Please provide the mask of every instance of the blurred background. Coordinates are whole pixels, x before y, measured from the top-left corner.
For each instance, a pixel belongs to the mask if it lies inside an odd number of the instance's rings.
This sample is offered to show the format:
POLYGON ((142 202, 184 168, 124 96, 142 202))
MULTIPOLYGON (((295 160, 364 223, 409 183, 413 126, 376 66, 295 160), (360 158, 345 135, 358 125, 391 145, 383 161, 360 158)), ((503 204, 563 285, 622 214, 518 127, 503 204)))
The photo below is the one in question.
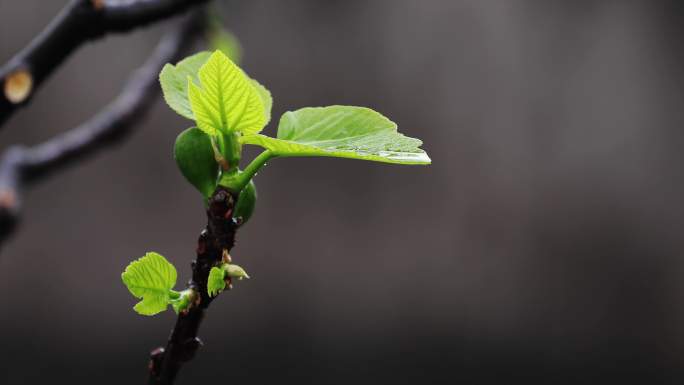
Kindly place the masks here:
MULTIPOLYGON (((206 345, 182 371, 178 383, 318 384, 676 384, 684 378, 684 288, 682 147, 684 139, 682 20, 684 7, 681 1, 325 0, 219 2, 224 22, 243 43, 245 69, 273 92, 275 118, 290 108, 336 104, 368 105, 395 120, 403 133, 421 138, 434 163, 431 167, 406 167, 336 159, 276 159, 255 179, 260 193, 256 214, 239 235, 233 258, 253 275, 212 305, 200 334, 206 345)), ((199 194, 183 180, 172 159, 173 139, 189 124, 159 101, 148 118, 127 141, 28 190, 22 224, 0 253, 0 383, 144 384, 149 351, 165 342, 175 317, 172 311, 147 319, 130 310, 135 301, 120 282, 120 273, 129 261, 154 249, 178 266, 180 284, 188 279, 197 235, 206 223, 199 194)), ((0 131, 0 151, 13 143, 37 144, 86 120, 116 95, 130 71, 140 65, 168 27, 168 23, 91 43, 69 58, 33 100, 0 131)), ((66 1, 0 1, 0 62, 17 52, 53 18, 66 1)))

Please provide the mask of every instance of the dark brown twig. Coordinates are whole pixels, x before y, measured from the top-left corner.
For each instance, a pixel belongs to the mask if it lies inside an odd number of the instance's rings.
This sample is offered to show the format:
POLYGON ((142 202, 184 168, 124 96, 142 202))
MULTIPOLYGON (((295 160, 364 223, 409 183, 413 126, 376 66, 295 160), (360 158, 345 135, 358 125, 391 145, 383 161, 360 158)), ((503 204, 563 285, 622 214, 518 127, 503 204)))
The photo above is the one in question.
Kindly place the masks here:
POLYGON ((0 243, 12 232, 18 219, 21 206, 21 192, 28 184, 39 180, 82 158, 93 154, 123 139, 142 118, 152 104, 158 99, 154 97, 159 91, 158 74, 165 63, 174 62, 180 58, 181 54, 201 32, 206 18, 203 12, 199 10, 187 16, 177 28, 165 36, 145 64, 135 72, 125 85, 120 95, 109 105, 90 120, 71 130, 33 147, 13 146, 4 153, 0 161, 0 243))
POLYGON ((209 0, 148 0, 126 1, 91 0, 72 0, 46 28, 28 46, 13 57, 0 70, 0 84, 2 88, 0 95, 0 127, 19 108, 26 104, 46 78, 77 48, 85 42, 112 32, 124 32, 182 12, 192 6, 203 4, 209 0))
POLYGON ((188 284, 198 295, 194 304, 187 312, 181 312, 165 347, 152 350, 149 368, 149 385, 171 385, 183 364, 193 358, 197 350, 202 344, 197 335, 205 311, 213 299, 207 294, 207 281, 211 268, 220 264, 227 257, 233 246, 238 225, 232 218, 232 213, 237 199, 223 188, 219 187, 209 200, 207 211, 208 224, 200 235, 197 245, 197 258, 192 264, 192 279, 188 284))

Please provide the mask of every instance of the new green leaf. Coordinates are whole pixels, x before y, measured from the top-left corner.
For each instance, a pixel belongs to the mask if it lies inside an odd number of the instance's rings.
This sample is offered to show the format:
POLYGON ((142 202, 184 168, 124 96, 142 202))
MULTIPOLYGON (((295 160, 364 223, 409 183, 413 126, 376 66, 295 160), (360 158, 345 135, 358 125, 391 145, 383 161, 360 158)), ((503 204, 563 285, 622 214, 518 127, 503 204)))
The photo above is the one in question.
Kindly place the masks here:
POLYGON ((192 299, 195 293, 193 289, 186 289, 178 294, 178 298, 172 299, 170 303, 175 313, 178 314, 182 311, 186 310, 190 307, 192 303, 192 299))
POLYGON ((210 297, 214 297, 226 288, 226 278, 236 278, 241 281, 244 278, 250 278, 246 271, 241 267, 234 264, 225 263, 218 267, 212 267, 209 274, 207 282, 207 291, 210 297))
POLYGON ((241 138, 243 143, 259 145, 271 151, 274 156, 319 156, 361 159, 388 163, 411 164, 430 164, 431 160, 420 147, 423 141, 405 136, 397 131, 397 125, 379 113, 369 108, 350 106, 330 106, 328 107, 311 107, 285 113, 279 123, 277 138, 273 138, 263 135, 247 135, 241 138))
POLYGON ((172 299, 172 289, 176 282, 177 274, 175 267, 171 264, 161 255, 153 252, 149 252, 143 257, 129 264, 122 274, 122 280, 132 295, 142 300, 134 306, 134 310, 140 314, 145 315, 153 315, 158 313, 164 311, 172 299))
POLYGON ((160 81, 164 98, 168 105, 175 111, 182 116, 191 120, 195 119, 187 96, 188 90, 188 76, 197 80, 197 74, 202 65, 211 57, 211 52, 201 52, 184 59, 175 65, 166 64, 160 74, 160 81))
POLYGON ((190 104, 199 128, 209 135, 216 135, 220 132, 227 134, 231 132, 239 132, 243 134, 255 134, 262 130, 266 123, 266 114, 262 98, 251 80, 224 54, 220 51, 215 51, 199 70, 199 77, 201 84, 201 88, 195 84, 191 77, 188 80, 190 104))
POLYGON ((225 278, 226 272, 223 268, 217 267, 212 267, 209 274, 207 282, 207 290, 210 297, 214 297, 224 290, 226 286, 225 278))
POLYGON ((182 132, 176 139, 174 150, 174 157, 181 172, 190 183, 194 186, 207 198, 215 191, 219 170, 212 147, 210 138, 197 128, 193 127, 182 132))
POLYGON ((264 109, 264 118, 265 116, 264 127, 270 122, 271 118, 271 112, 273 103, 272 96, 269 90, 267 89, 257 81, 253 79, 250 79, 262 102, 264 109))
MULTIPOLYGON (((196 84, 200 83, 199 74, 200 68, 207 62, 213 53, 204 50, 181 61, 175 65, 167 64, 160 73, 160 81, 163 92, 164 98, 169 106, 180 115, 195 121, 195 116, 192 110, 188 94, 189 77, 196 84)), ((272 105, 272 98, 270 92, 262 85, 254 79, 248 78, 249 81, 261 100, 264 110, 264 126, 270 121, 272 105)))
POLYGON ((220 111, 215 109, 213 104, 209 102, 203 93, 201 88, 194 84, 191 78, 188 78, 188 96, 195 119, 198 128, 208 135, 211 136, 217 136, 222 129, 223 125, 223 122, 220 111))

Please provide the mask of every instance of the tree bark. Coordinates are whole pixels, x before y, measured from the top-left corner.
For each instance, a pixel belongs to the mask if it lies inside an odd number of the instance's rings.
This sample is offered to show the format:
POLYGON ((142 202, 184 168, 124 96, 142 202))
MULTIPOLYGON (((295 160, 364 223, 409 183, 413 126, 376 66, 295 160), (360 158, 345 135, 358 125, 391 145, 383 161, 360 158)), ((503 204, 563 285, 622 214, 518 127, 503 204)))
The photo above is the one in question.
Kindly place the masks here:
POLYGON ((239 226, 232 217, 233 212, 237 198, 220 186, 209 199, 209 204, 206 211, 207 217, 207 226, 201 233, 198 240, 196 253, 198 257, 192 263, 192 278, 187 286, 197 292, 197 299, 187 312, 179 314, 166 346, 152 351, 149 366, 149 385, 168 385, 172 384, 183 364, 193 358, 197 350, 203 344, 198 336, 198 331, 206 309, 214 299, 207 294, 207 281, 211 268, 219 265, 225 261, 234 245, 236 232, 239 226))

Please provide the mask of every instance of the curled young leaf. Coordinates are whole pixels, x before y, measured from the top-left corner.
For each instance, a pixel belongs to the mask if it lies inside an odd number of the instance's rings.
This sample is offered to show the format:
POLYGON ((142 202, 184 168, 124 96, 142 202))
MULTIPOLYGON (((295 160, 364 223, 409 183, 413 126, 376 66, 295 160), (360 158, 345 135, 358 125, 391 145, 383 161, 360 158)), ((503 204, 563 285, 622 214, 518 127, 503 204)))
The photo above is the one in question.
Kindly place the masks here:
POLYGON ((216 267, 212 267, 209 274, 207 282, 207 290, 210 297, 214 297, 224 290, 226 286, 225 277, 227 272, 222 268, 216 267))
POLYGON ((190 308, 197 293, 192 289, 187 289, 181 292, 180 291, 178 298, 170 300, 170 303, 175 313, 178 314, 181 312, 190 308))

